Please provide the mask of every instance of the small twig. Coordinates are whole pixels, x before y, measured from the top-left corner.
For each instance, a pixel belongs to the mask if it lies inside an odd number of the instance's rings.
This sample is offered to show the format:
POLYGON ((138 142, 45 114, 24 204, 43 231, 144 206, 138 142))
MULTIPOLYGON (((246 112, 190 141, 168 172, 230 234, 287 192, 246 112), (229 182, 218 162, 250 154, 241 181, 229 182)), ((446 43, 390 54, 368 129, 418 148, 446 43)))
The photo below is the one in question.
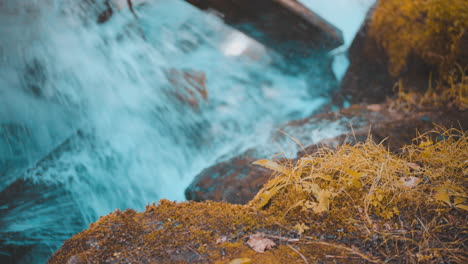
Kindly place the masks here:
MULTIPOLYGON (((375 260, 364 254, 356 250, 345 246, 333 244, 325 242, 319 241, 309 241, 307 242, 303 242, 301 243, 310 244, 315 244, 332 247, 350 252, 353 254, 357 255, 363 259, 373 263, 377 263, 381 264, 384 263, 383 261, 379 260, 375 260)), ((313 238, 307 237, 304 238, 311 239, 313 238)))
POLYGON ((290 248, 295 252, 300 255, 306 264, 310 264, 303 254, 302 254, 296 249, 290 245, 286 245, 290 248))
POLYGON ((127 4, 132 14, 133 14, 136 19, 138 19, 138 17, 133 7, 133 5, 132 0, 127 0, 127 4))
POLYGON ((301 240, 297 239, 296 239, 284 237, 272 235, 270 235, 263 233, 259 232, 261 233, 256 233, 258 234, 262 235, 261 236, 270 238, 277 239, 281 241, 290 242, 298 242, 301 240))
POLYGON ((86 255, 86 251, 81 243, 80 242, 80 247, 82 251, 82 253, 84 256, 86 263, 87 264, 91 263, 89 259, 87 253, 86 255))
POLYGON ((326 254, 325 258, 343 259, 348 259, 359 260, 363 260, 363 258, 357 257, 343 256, 327 255, 326 254))
POLYGON ((199 256, 199 259, 203 259, 205 258, 201 255, 195 250, 191 247, 187 245, 186 246, 187 248, 199 256))

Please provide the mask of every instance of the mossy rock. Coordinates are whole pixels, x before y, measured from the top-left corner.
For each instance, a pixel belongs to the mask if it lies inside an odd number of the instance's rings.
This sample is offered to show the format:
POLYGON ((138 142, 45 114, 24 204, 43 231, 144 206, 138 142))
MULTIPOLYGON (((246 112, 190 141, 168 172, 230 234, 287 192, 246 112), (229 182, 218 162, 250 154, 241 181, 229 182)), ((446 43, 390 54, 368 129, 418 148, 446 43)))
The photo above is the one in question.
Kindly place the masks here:
MULTIPOLYGON (((337 112, 319 114, 300 120, 289 122, 280 129, 301 143, 304 147, 297 155, 298 159, 309 153, 313 153, 324 146, 335 148, 345 143, 352 144, 366 141, 370 132, 375 143, 381 143, 393 152, 399 152, 404 145, 411 143, 416 134, 431 131, 434 123, 446 127, 468 127, 468 111, 462 111, 436 108, 424 109, 413 109, 406 111, 409 106, 405 104, 399 105, 394 101, 383 104, 373 105, 355 105, 337 112), (313 137, 318 129, 326 130, 328 126, 337 127, 341 132, 338 136, 322 140, 314 144, 308 145, 306 137, 313 137), (400 106, 406 109, 395 109, 400 106)), ((218 163, 205 169, 196 176, 185 191, 186 199, 196 201, 220 201, 238 204, 247 204, 271 177, 271 172, 264 168, 251 163, 256 160, 267 158, 276 154, 280 149, 274 149, 270 151, 254 151, 250 150, 236 157, 218 163)), ((286 135, 279 132, 273 134, 273 138, 279 140, 286 135)))
POLYGON ((350 66, 342 82, 341 87, 342 94, 354 103, 366 102, 371 103, 383 102, 386 98, 396 95, 398 91, 394 86, 400 80, 407 91, 425 92, 430 87, 446 87, 447 80, 451 78, 459 80, 468 69, 468 9, 468 2, 463 0, 448 1, 444 0, 415 0, 409 1, 388 0, 377 2, 369 12, 367 18, 352 44, 349 50, 350 66))
POLYGON ((380 144, 376 144, 370 140, 356 145, 344 145, 335 150, 324 149, 295 161, 280 164, 275 161, 262 160, 256 163, 274 171, 273 177, 248 205, 235 205, 217 202, 191 202, 177 203, 163 200, 157 205, 148 206, 144 212, 138 213, 133 210, 117 211, 99 219, 86 230, 69 239, 50 259, 48 263, 288 263, 464 263, 468 261, 466 241, 468 229, 466 219, 467 209, 468 141, 467 132, 452 129, 426 134, 419 137, 400 154, 393 154, 380 144), (259 249, 253 241, 258 239, 262 241, 259 249))

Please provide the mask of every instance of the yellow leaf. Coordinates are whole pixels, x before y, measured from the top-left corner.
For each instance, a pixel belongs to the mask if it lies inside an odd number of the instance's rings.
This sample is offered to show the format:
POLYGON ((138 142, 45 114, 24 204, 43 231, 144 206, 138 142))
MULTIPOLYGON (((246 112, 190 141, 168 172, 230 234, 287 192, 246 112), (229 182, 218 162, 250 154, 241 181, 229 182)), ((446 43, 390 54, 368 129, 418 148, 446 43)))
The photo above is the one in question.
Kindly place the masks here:
POLYGON ((418 165, 418 164, 410 162, 405 163, 407 164, 407 166, 414 170, 418 170, 422 168, 418 165))
POLYGON ((361 176, 362 178, 362 173, 352 170, 349 169, 345 171, 351 176, 348 180, 347 182, 348 184, 349 185, 353 187, 360 188, 362 187, 362 185, 360 181, 361 176))
POLYGON ((376 197, 379 202, 383 200, 384 199, 384 195, 380 194, 376 194, 378 195, 376 197))
POLYGON ((303 223, 299 224, 296 224, 293 228, 297 230, 299 235, 303 234, 305 231, 306 230, 311 229, 308 226, 303 223))
POLYGON ((457 208, 458 208, 462 209, 466 211, 468 211, 468 205, 459 204, 454 206, 457 208))
POLYGON ((346 170, 346 172, 354 178, 359 178, 361 177, 361 173, 350 169, 346 170))
POLYGON ((258 209, 262 209, 265 205, 266 206, 273 196, 277 194, 280 189, 283 188, 283 185, 279 186, 276 186, 268 190, 263 191, 259 196, 260 202, 257 207, 258 209))
POLYGON ((252 260, 248 258, 237 258, 228 263, 231 264, 248 264, 252 263, 252 260))
POLYGON ((448 195, 447 189, 443 188, 445 187, 441 187, 436 189, 436 195, 435 193, 434 198, 438 201, 444 202, 448 204, 449 205, 451 205, 450 200, 449 193, 448 195))
POLYGON ((265 159, 261 160, 260 160, 253 162, 253 164, 261 166, 281 173, 287 175, 290 173, 290 170, 280 164, 276 163, 276 162, 265 159))
POLYGON ((454 199, 454 203, 455 207, 468 211, 468 206, 463 204, 464 202, 465 204, 466 199, 463 197, 455 197, 454 199))
POLYGON ((305 185, 303 187, 306 192, 311 193, 317 198, 318 194, 320 190, 320 188, 317 184, 311 183, 307 184, 303 184, 305 185))
POLYGON ((422 141, 419 145, 419 147, 424 147, 429 146, 433 144, 433 141, 429 140, 427 141, 422 141))
POLYGON ((321 213, 325 212, 329 210, 329 206, 331 193, 330 191, 322 190, 320 190, 320 191, 317 198, 318 202, 318 206, 317 207, 313 209, 315 213, 321 213))

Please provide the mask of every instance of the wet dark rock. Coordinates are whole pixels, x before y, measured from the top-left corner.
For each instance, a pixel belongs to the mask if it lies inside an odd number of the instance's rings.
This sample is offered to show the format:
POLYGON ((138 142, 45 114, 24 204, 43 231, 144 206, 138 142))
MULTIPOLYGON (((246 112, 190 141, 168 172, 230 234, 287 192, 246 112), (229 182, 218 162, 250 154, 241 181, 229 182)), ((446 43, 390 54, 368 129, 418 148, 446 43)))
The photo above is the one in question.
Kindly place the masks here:
MULTIPOLYGON (((422 133, 432 130, 435 124, 447 127, 468 127, 468 111, 444 110, 424 110, 412 112, 405 112, 393 110, 389 110, 388 105, 356 105, 335 113, 325 113, 289 123, 281 129, 301 142, 305 147, 297 153, 297 158, 316 152, 321 147, 335 148, 345 143, 353 144, 367 140, 369 134, 373 135, 371 139, 377 143, 381 142, 393 152, 398 152, 403 145, 411 143, 413 138, 417 137, 417 132, 422 133), (337 135, 329 134, 329 138, 314 141, 314 129, 320 128, 325 129, 329 127, 336 127, 337 135)), ((244 204, 251 200, 258 191, 271 177, 271 171, 251 163, 256 160, 270 158, 276 152, 259 147, 231 159, 219 163, 202 171, 193 181, 185 191, 187 200, 201 201, 210 200, 244 204)), ((282 133, 278 132, 272 136, 281 142, 282 133)))
POLYGON ((354 39, 348 51, 348 56, 350 64, 340 86, 341 94, 352 103, 382 103, 387 98, 395 95, 398 90, 394 87, 398 79, 402 81, 404 86, 413 91, 420 92, 427 89, 429 79, 432 72, 436 72, 436 68, 426 63, 419 57, 412 55, 407 59, 407 65, 403 71, 396 76, 392 76, 389 70, 390 67, 389 58, 385 49, 369 32, 371 19, 375 6, 369 10, 369 11, 363 24, 354 39))
POLYGON ((21 174, 34 160, 32 159, 38 155, 36 146, 37 144, 32 137, 33 132, 28 126, 15 123, 5 123, 0 125, 0 191, 2 190, 15 180, 19 174, 21 174))
POLYGON ((201 71, 190 69, 178 69, 172 68, 164 71, 166 77, 171 84, 173 89, 170 90, 171 95, 178 99, 182 103, 190 105, 194 110, 198 110, 200 104, 208 99, 208 91, 206 85, 206 74, 201 71))
POLYGON ((86 221, 80 211, 76 200, 62 183, 52 183, 48 180, 42 178, 42 173, 48 169, 53 170, 57 159, 64 153, 70 151, 78 144, 84 135, 79 131, 66 140, 49 154, 26 170, 18 170, 19 177, 12 177, 10 169, 4 176, 12 182, 0 190, 0 263, 10 264, 17 264, 42 263, 56 250, 55 246, 72 234, 81 231, 86 225, 86 221))
POLYGON ((292 60, 310 56, 310 54, 318 50, 324 51, 333 49, 343 44, 343 40, 341 32, 322 18, 298 2, 293 0, 263 0, 251 1, 247 0, 233 1, 224 1, 210 0, 206 1, 194 0, 186 0, 186 1, 203 10, 210 10, 218 14, 227 24, 253 38, 266 46, 271 48, 281 54, 292 60))
POLYGON ((202 171, 185 191, 185 195, 188 200, 201 201, 207 200, 222 201, 227 201, 231 203, 244 204, 248 202, 253 196, 263 185, 270 174, 269 170, 259 166, 252 166, 252 162, 258 160, 250 150, 241 155, 217 164, 202 171))
POLYGON ((97 20, 97 23, 100 24, 107 22, 112 16, 113 14, 113 10, 110 3, 110 0, 106 0, 105 3, 105 10, 100 13, 97 20))
POLYGON ((39 263, 46 260, 56 248, 51 246, 50 241, 54 241, 57 246, 56 241, 61 241, 73 234, 83 229, 86 225, 78 209, 76 202, 61 184, 53 184, 27 179, 18 179, 0 193, 0 263, 10 264, 11 263, 39 263), (48 221, 47 225, 40 228, 35 224, 41 221, 48 221), (45 215, 36 215, 39 210, 43 214, 50 214, 49 216, 45 215), (29 226, 17 227, 15 225, 24 225, 29 222, 29 226), (62 217, 55 217, 57 213, 62 217))
POLYGON ((23 73, 24 87, 25 91, 33 96, 38 98, 42 98, 46 95, 44 89, 47 82, 47 73, 45 68, 41 62, 37 59, 33 59, 28 63, 26 65, 23 73))
POLYGON ((365 102, 376 103, 384 101, 388 95, 392 94, 392 84, 396 80, 389 75, 388 68, 389 60, 383 47, 379 46, 377 41, 368 34, 369 28, 369 22, 374 6, 368 13, 365 21, 356 35, 348 51, 348 56, 350 64, 346 73, 342 81, 340 89, 342 94, 353 103, 365 102))

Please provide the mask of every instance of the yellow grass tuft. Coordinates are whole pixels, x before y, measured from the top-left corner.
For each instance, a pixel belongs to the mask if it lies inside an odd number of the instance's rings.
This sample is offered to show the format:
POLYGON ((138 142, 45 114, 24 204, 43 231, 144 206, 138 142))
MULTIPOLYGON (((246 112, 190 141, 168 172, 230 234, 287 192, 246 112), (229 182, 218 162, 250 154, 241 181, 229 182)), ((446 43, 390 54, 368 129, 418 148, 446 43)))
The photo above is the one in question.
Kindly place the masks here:
POLYGON ((405 146, 400 154, 392 154, 381 144, 376 144, 371 140, 355 145, 344 145, 335 150, 323 149, 316 153, 303 157, 293 164, 282 164, 272 161, 262 161, 257 164, 274 170, 274 176, 248 205, 258 209, 262 209, 275 215, 282 214, 288 222, 293 222, 298 233, 307 235, 310 230, 316 230, 317 222, 325 229, 339 229, 338 236, 352 236, 356 238, 357 230, 362 234, 362 241, 372 240, 376 245, 375 249, 390 260, 404 253, 407 262, 442 261, 466 262, 466 235, 468 231, 466 220, 468 205, 467 197, 468 189, 468 140, 466 131, 438 128, 433 131, 422 135, 414 140, 414 144, 405 146))
POLYGON ((423 94, 409 91, 403 87, 403 82, 400 80, 397 84, 398 92, 396 100, 390 100, 390 108, 408 112, 416 110, 429 108, 433 109, 444 108, 454 109, 462 111, 468 110, 468 75, 465 75, 468 69, 463 69, 460 67, 458 72, 453 75, 447 76, 446 75, 447 83, 440 83, 437 87, 433 88, 430 86, 423 94))

